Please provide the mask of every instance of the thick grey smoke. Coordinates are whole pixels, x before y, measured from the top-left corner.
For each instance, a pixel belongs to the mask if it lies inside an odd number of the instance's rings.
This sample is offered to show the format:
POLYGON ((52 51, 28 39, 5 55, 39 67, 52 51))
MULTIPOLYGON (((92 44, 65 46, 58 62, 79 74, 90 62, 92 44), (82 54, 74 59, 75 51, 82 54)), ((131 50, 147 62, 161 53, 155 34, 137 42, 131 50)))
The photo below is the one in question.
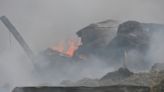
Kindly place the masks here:
MULTIPOLYGON (((163 4, 163 0, 108 0, 59 0, 5 0, 1 0, 0 3, 0 16, 4 15, 8 16, 24 37, 27 41, 28 43, 35 51, 39 51, 46 48, 51 45, 61 40, 65 40, 67 38, 71 36, 75 36, 75 32, 87 25, 91 23, 108 19, 127 20, 138 20, 142 22, 152 22, 163 23, 164 18, 162 10, 164 9, 163 4)), ((3 38, 3 36, 0 37, 3 38)))
POLYGON ((153 63, 164 63, 164 57, 163 59, 164 51, 164 46, 163 48, 164 44, 163 42, 164 40, 164 30, 163 32, 164 29, 160 29, 162 30, 157 30, 153 35, 151 40, 150 51, 149 50, 149 55, 150 61, 151 59, 153 63))
MULTIPOLYGON (((38 52, 50 46, 59 41, 64 40, 70 37, 75 36, 75 32, 89 24, 100 21, 108 19, 114 19, 123 21, 130 20, 136 20, 142 22, 164 23, 164 16, 163 12, 164 6, 163 7, 164 0, 0 0, 0 16, 5 15, 8 17, 17 28, 22 35, 33 50, 38 52)), ((33 79, 31 75, 31 67, 30 63, 25 61, 20 58, 23 52, 16 51, 21 48, 1 22, 0 24, 0 62, 3 69, 4 79, 7 78, 10 82, 12 86, 20 82, 28 84, 27 81, 32 81, 33 79), (15 49, 14 51, 8 48, 15 49)), ((81 75, 76 75, 73 79, 78 79, 84 77, 90 77, 95 78, 101 74, 108 72, 107 69, 109 68, 105 68, 103 73, 101 71, 104 64, 101 65, 99 60, 96 59, 92 66, 91 70, 89 65, 82 71, 81 70, 81 75), (97 74, 94 73, 97 72, 97 74)), ((153 41, 153 42, 157 43, 161 47, 158 47, 152 44, 152 52, 156 51, 156 53, 152 54, 154 61, 159 61, 159 62, 163 61, 162 57, 163 53, 163 43, 159 42, 155 35, 153 41), (158 48, 158 50, 155 49, 158 48)), ((76 66, 71 68, 72 70, 76 69, 76 66)), ((68 79, 71 79, 72 76, 67 76, 68 79)), ((62 75, 57 78, 61 78, 62 75)), ((2 82, 4 81, 2 78, 2 82)), ((75 73, 70 73, 73 74, 75 73)), ((65 75, 63 78, 64 79, 65 75)))

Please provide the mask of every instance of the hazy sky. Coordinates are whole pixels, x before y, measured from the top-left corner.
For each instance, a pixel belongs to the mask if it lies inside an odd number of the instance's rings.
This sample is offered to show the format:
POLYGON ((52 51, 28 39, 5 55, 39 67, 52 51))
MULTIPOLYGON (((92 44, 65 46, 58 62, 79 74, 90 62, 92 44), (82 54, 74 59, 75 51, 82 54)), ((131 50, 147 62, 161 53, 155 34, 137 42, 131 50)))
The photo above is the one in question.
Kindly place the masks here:
MULTIPOLYGON (((149 22, 164 23, 164 1, 162 0, 0 0, 0 16, 4 15, 8 17, 16 27, 18 30, 23 36, 33 50, 38 51, 39 51, 46 48, 51 45, 59 41, 66 39, 70 37, 75 36, 75 32, 86 26, 91 23, 102 21, 108 19, 115 19, 123 21, 131 19, 132 20, 138 20, 144 22, 149 22)), ((4 47, 2 45, 9 43, 7 42, 9 37, 7 31, 3 26, 1 22, 0 25, 0 42, 1 44, 0 49, 4 47)))

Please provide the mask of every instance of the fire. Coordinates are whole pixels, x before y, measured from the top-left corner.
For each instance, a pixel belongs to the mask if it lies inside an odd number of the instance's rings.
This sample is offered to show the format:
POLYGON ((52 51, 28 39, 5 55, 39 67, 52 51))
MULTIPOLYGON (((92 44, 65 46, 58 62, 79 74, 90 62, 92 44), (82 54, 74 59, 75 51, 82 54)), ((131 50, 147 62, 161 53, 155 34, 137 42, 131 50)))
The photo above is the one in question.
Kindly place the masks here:
POLYGON ((75 53, 75 52, 79 45, 79 41, 74 39, 69 39, 67 43, 66 42, 67 46, 63 46, 65 45, 63 41, 59 42, 59 43, 52 47, 50 48, 53 50, 59 52, 64 55, 65 55, 69 57, 73 57, 75 53), (68 48, 65 48, 66 47, 68 48))
POLYGON ((65 54, 71 57, 73 56, 75 52, 78 47, 78 42, 75 40, 69 40, 68 43, 68 48, 65 54))

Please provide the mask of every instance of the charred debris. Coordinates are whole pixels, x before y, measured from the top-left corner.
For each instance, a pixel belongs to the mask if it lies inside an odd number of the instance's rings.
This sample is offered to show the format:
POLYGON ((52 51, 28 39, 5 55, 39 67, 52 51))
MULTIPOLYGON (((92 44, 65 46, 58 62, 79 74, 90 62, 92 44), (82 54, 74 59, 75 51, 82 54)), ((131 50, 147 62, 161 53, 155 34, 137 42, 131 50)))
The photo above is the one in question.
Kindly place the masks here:
MULTIPOLYGON (((136 62, 141 62, 145 65, 144 67, 148 68, 146 65, 150 62, 148 58, 146 56, 149 50, 150 43, 152 37, 155 32, 163 31, 164 29, 164 25, 160 24, 148 23, 142 23, 135 21, 128 21, 121 23, 118 22, 113 20, 108 20, 102 22, 91 24, 77 32, 77 34, 81 39, 82 45, 80 45, 78 49, 76 51, 73 57, 70 58, 73 59, 69 62, 84 61, 91 56, 95 56, 101 59, 105 63, 111 65, 109 64, 116 65, 121 64, 120 68, 118 70, 111 72, 108 73, 101 78, 99 79, 83 79, 76 82, 67 81, 63 81, 61 84, 64 86, 69 86, 68 90, 70 87, 74 87, 76 86, 78 90, 84 86, 86 86, 95 89, 99 88, 100 87, 106 87, 110 89, 106 89, 99 91, 101 92, 107 92, 105 91, 114 92, 163 92, 163 84, 164 72, 163 63, 160 63, 154 64, 149 72, 137 73, 133 73, 129 67, 128 62, 132 62, 131 61, 127 61, 129 57, 127 55, 131 50, 135 50, 139 53, 136 62), (137 88, 137 90, 134 89, 137 88)), ((82 91, 84 92, 93 92, 89 89, 82 91)), ((45 51, 50 51, 51 53, 55 53, 49 49, 45 51)))
POLYGON ((109 65, 116 65, 121 64, 120 68, 113 72, 108 73, 100 79, 87 79, 81 80, 75 83, 71 82, 66 82, 60 83, 66 86, 79 86, 77 87, 42 87, 38 88, 32 87, 20 87, 14 89, 13 92, 19 92, 20 90, 23 92, 43 91, 44 92, 54 91, 63 92, 71 92, 69 91, 78 92, 94 92, 100 90, 97 92, 155 92, 164 92, 163 86, 164 70, 163 68, 164 64, 160 63, 154 64, 150 72, 146 73, 134 73, 130 71, 128 67, 127 58, 129 58, 126 54, 132 50, 138 51, 139 55, 136 61, 139 61, 146 65, 148 63, 152 61, 147 62, 148 60, 146 56, 149 49, 151 38, 154 32, 160 31, 164 31, 164 25, 160 24, 146 23, 142 23, 135 21, 127 21, 122 23, 113 20, 109 20, 97 23, 91 24, 77 32, 77 34, 81 39, 81 44, 72 57, 66 55, 57 51, 53 50, 49 48, 42 52, 38 56, 34 55, 32 51, 28 46, 17 30, 15 28, 5 16, 2 17, 0 17, 1 20, 13 35, 22 47, 33 63, 35 68, 36 68, 37 72, 45 73, 44 69, 48 69, 53 72, 56 68, 61 71, 65 71, 62 67, 72 64, 74 65, 84 63, 90 57, 94 56, 100 59, 104 62, 109 65), (40 62, 49 62, 47 66, 40 67, 40 62), (87 87, 81 87, 83 86, 89 86, 87 87))
MULTIPOLYGON (((136 62, 140 62, 140 63, 145 65, 144 68, 148 68, 149 62, 153 62, 146 58, 146 56, 148 52, 150 44, 151 39, 153 35, 153 33, 157 32, 162 31, 164 30, 164 25, 162 24, 148 23, 142 23, 135 21, 128 21, 121 23, 117 21, 112 20, 108 20, 106 21, 100 22, 88 25, 88 26, 78 31, 77 34, 81 39, 81 43, 82 43, 74 53, 73 57, 68 57, 68 56, 61 53, 53 50, 49 48, 41 53, 41 55, 53 63, 57 63, 59 61, 64 62, 71 61, 68 63, 76 63, 82 61, 87 61, 90 57, 94 56, 94 57, 98 58, 104 62, 109 65, 118 66, 125 68, 129 67, 128 63, 132 62, 126 59, 131 57, 127 56, 129 52, 135 50, 138 54, 136 55, 137 59, 133 61, 136 62)), ((159 65, 158 63, 155 67, 159 65)))

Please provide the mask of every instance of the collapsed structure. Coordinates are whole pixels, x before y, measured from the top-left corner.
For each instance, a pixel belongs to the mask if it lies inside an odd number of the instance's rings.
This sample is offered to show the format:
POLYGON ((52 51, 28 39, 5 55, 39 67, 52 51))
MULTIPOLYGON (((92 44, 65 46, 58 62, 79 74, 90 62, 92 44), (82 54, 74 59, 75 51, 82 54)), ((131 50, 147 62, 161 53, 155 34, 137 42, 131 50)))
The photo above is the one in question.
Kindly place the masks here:
MULTIPOLYGON (((128 21, 121 24, 115 23, 115 27, 111 27, 111 25, 107 27, 101 27, 105 24, 114 23, 113 21, 104 21, 106 22, 101 22, 96 24, 92 24, 83 29, 78 32, 77 33, 80 38, 81 36, 82 44, 76 52, 75 57, 81 58, 81 54, 82 55, 82 59, 88 58, 93 55, 100 58, 105 62, 108 64, 120 63, 124 60, 125 56, 125 52, 129 52, 134 50, 138 53, 139 53, 135 62, 141 62, 145 65, 144 68, 150 61, 149 62, 146 56, 150 47, 149 47, 151 43, 152 37, 155 32, 160 32, 164 30, 164 25, 158 24, 146 23, 142 23, 135 21, 128 21), (111 36, 111 40, 105 40, 108 38, 110 31, 113 31, 114 35, 115 36, 111 36)), ((162 81, 164 76, 163 72, 163 68, 160 68, 164 65, 162 64, 155 64, 153 68, 152 66, 152 71, 148 73, 134 73, 130 72, 127 68, 121 68, 117 71, 106 74, 105 76, 100 79, 87 79, 81 80, 75 83, 68 82, 67 81, 65 86, 89 86, 93 87, 94 86, 98 87, 105 86, 110 86, 109 88, 113 86, 114 85, 125 85, 129 87, 131 85, 139 87, 140 86, 149 88, 147 89, 149 90, 143 92, 162 92, 163 90, 162 81), (159 70, 156 72, 151 72, 154 70, 159 70), (159 91, 154 91, 154 90, 158 90, 159 91)), ((133 92, 128 89, 120 91, 121 92, 133 92)), ((136 92, 140 92, 141 90, 140 91, 136 91, 136 92)), ((101 92, 103 92, 102 89, 101 92)), ((115 91, 110 91, 113 92, 115 91)))
MULTIPOLYGON (((95 55, 104 59, 106 59, 107 62, 120 62, 124 56, 124 54, 125 50, 129 51, 131 50, 135 50, 142 54, 141 56, 145 56, 146 53, 149 48, 150 44, 150 42, 153 32, 158 31, 159 31, 162 29, 164 29, 164 25, 157 24, 141 23, 140 23, 136 21, 128 21, 118 25, 119 23, 111 21, 106 22, 105 20, 105 24, 103 24, 104 22, 101 22, 96 24, 92 24, 81 30, 77 32, 77 34, 80 38, 81 37, 82 44, 76 52, 76 56, 85 55, 83 56, 95 55), (107 24, 111 24, 105 27, 103 26, 107 24), (118 28, 118 32, 117 30, 118 28)), ((145 57, 139 57, 143 62, 146 61, 145 57)))
MULTIPOLYGON (((43 68, 39 66, 36 68, 44 74, 45 73, 44 69, 49 69, 52 73, 59 70, 64 71, 63 67, 71 64, 75 65, 79 61, 84 61, 92 56, 97 57, 107 64, 115 64, 122 63, 122 61, 126 62, 125 54, 133 50, 137 51, 138 55, 136 60, 142 62, 146 64, 147 62, 147 57, 145 57, 149 49, 151 37, 155 31, 164 31, 164 25, 158 24, 141 23, 136 21, 128 21, 121 24, 115 21, 111 20, 100 22, 96 24, 92 24, 81 30, 76 33, 81 38, 82 46, 81 44, 72 57, 68 57, 59 52, 49 49, 41 53, 41 56, 36 60, 30 49, 23 39, 12 25, 5 17, 1 17, 2 22, 6 25, 11 32, 19 42, 24 49, 27 54, 32 61, 34 60, 36 65, 45 60, 50 64, 43 68)), ((91 85, 87 85, 88 87, 46 87, 35 88, 31 87, 19 87, 14 89, 13 92, 20 92, 18 91, 27 92, 31 92, 35 91, 47 92, 52 91, 67 92, 71 91, 76 92, 96 92, 94 91, 105 92, 107 91, 112 92, 152 92, 152 90, 155 92, 163 92, 164 90, 163 83, 164 71, 161 67, 162 64, 156 64, 152 69, 153 71, 148 73, 133 73, 127 69, 127 67, 120 68, 119 70, 111 73, 109 73, 100 79, 96 80, 92 80, 91 85), (155 72, 154 70, 159 70, 155 72)), ((77 85, 78 83, 71 84, 71 86, 86 86, 86 83, 89 84, 90 80, 87 80, 87 82, 79 83, 81 85, 77 85)), ((69 86, 69 84, 65 86, 69 86)))

